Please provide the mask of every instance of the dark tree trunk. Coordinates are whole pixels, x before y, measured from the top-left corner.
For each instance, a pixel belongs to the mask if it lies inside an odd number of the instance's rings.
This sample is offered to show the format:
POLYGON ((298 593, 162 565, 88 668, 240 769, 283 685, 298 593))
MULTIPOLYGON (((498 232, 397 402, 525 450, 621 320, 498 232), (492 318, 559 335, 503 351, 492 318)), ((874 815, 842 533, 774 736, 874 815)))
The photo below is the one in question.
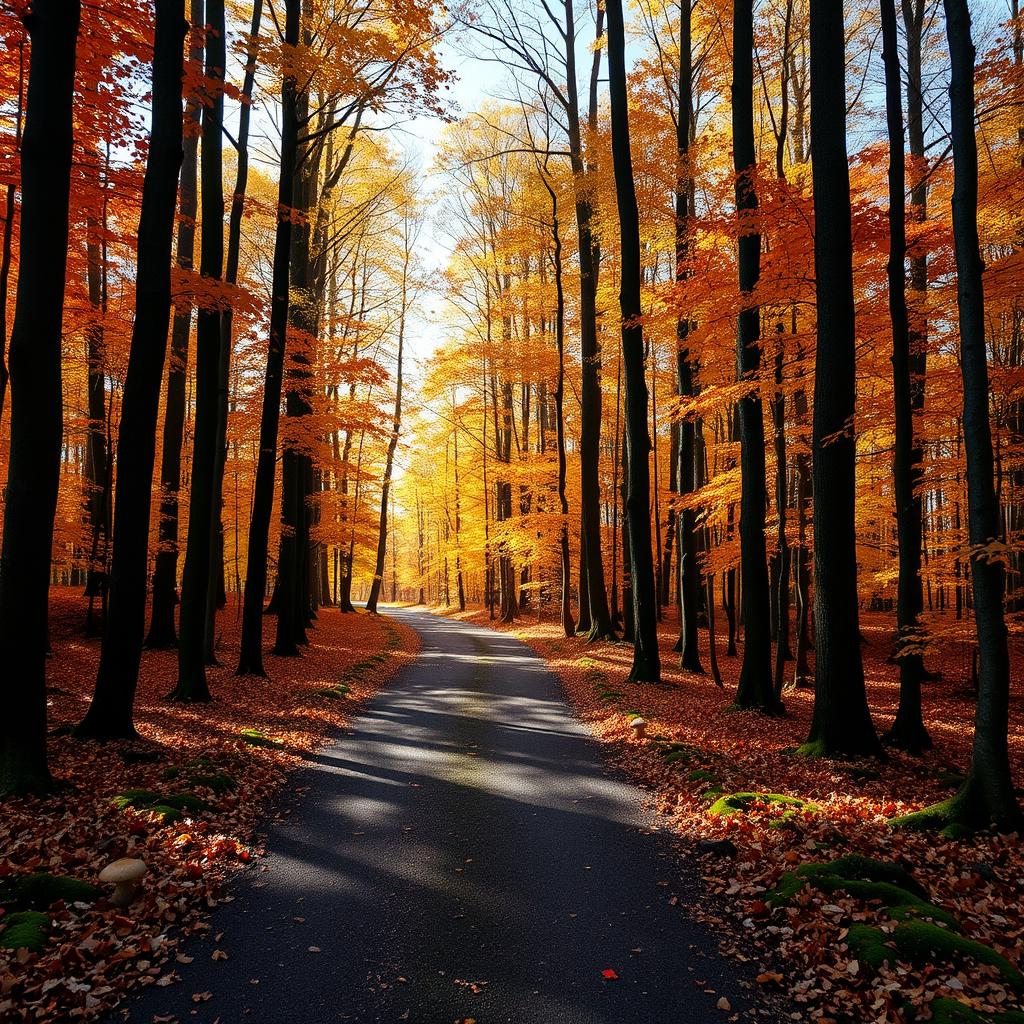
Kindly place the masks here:
MULTIPOLYGON (((191 323, 191 304, 175 306, 171 330, 170 351, 162 437, 158 542, 153 579, 151 619, 145 646, 152 648, 173 647, 177 642, 175 610, 178 603, 177 576, 179 529, 179 497, 181 478, 181 461, 186 413, 187 368, 191 323)), ((180 214, 177 233, 177 265, 182 270, 191 271, 194 264, 195 225, 198 206, 197 170, 198 132, 190 131, 184 136, 184 153, 180 177, 180 214)), ((205 15, 204 0, 191 0, 190 18, 195 39, 203 28, 205 15)), ((191 99, 186 108, 186 119, 197 127, 200 120, 201 104, 191 99)), ((193 45, 190 50, 190 61, 196 68, 202 63, 202 46, 193 45)))
POLYGON ((641 256, 638 212, 632 164, 628 117, 628 99, 625 63, 625 40, 621 0, 608 0, 606 7, 608 23, 608 53, 612 151, 621 248, 619 300, 622 318, 622 345, 625 394, 625 424, 628 453, 628 481, 626 505, 628 510, 632 600, 634 612, 634 659, 628 681, 660 681, 660 660, 657 630, 657 600, 649 507, 651 496, 650 465, 651 442, 648 427, 648 391, 645 372, 641 296, 641 256))
POLYGON ((911 346, 906 297, 906 220, 905 197, 906 182, 901 71, 899 56, 895 0, 880 0, 889 152, 888 181, 890 242, 888 264, 889 305, 893 342, 893 395, 895 426, 894 483, 898 554, 897 653, 900 675, 900 697, 897 715, 885 741, 916 754, 933 746, 922 717, 921 688, 924 673, 919 618, 923 608, 921 577, 922 517, 921 484, 921 447, 915 443, 911 346))
POLYGON ((68 239, 68 215, 73 136, 72 109, 76 48, 80 11, 78 0, 35 0, 24 20, 32 42, 21 167, 22 199, 19 245, 20 261, 15 314, 9 353, 11 404, 10 449, 0 570, 0 649, 7 680, 0 740, 0 793, 43 792, 51 786, 46 747, 46 672, 48 597, 53 530, 60 473, 62 434, 61 338, 68 239))
POLYGON ((805 753, 832 756, 877 755, 881 750, 867 704, 860 645, 857 582, 855 513, 855 323, 852 266, 851 209, 846 134, 845 46, 843 8, 828 0, 810 0, 811 134, 815 224, 815 263, 817 310, 817 350, 812 433, 814 513, 814 591, 816 652, 816 687, 814 715, 805 753))
MULTIPOLYGON (((198 309, 196 355, 196 404, 188 531, 179 621, 178 682, 169 698, 185 702, 205 702, 210 700, 205 661, 206 607, 215 541, 215 471, 217 456, 218 395, 223 339, 221 311, 208 302, 198 309)), ((200 163, 201 209, 200 274, 216 287, 221 283, 224 256, 222 159, 224 98, 221 86, 226 62, 224 0, 208 0, 206 14, 205 79, 212 94, 206 97, 202 115, 202 143, 200 163)))
MULTIPOLYGON (((263 660, 263 606, 266 588, 269 535, 273 506, 283 374, 289 303, 289 272, 292 227, 291 208, 293 200, 298 130, 295 76, 290 75, 283 78, 278 210, 273 261, 268 353, 265 372, 258 458, 251 518, 247 543, 247 565, 244 595, 241 649, 237 674, 265 675, 263 660)), ((284 44, 295 47, 298 43, 301 0, 286 0, 284 44)))
POLYGON ((118 434, 115 525, 108 609, 94 696, 88 712, 76 730, 78 736, 105 739, 134 738, 133 709, 145 629, 149 527, 159 403, 171 306, 171 258, 178 179, 182 156, 182 44, 187 26, 184 16, 184 0, 158 0, 152 72, 152 128, 138 233, 138 266, 136 280, 136 310, 118 434))
POLYGON ((771 659, 770 593, 765 541, 766 478, 764 421, 757 380, 760 367, 760 309, 751 300, 760 276, 761 237, 757 229, 757 196, 754 182, 756 157, 753 110, 753 0, 736 0, 734 7, 733 51, 732 118, 738 239, 738 263, 741 304, 737 326, 737 377, 750 388, 737 402, 741 448, 741 504, 740 521, 742 621, 745 629, 743 658, 735 704, 739 707, 775 712, 781 708, 774 690, 771 659))
MULTIPOLYGON (((680 6, 680 58, 678 88, 679 104, 676 121, 676 143, 679 166, 675 202, 676 281, 680 283, 689 277, 690 218, 693 214, 694 183, 690 157, 691 126, 693 117, 692 10, 690 0, 686 0, 680 6)), ((678 581, 680 616, 680 667, 696 673, 704 673, 699 654, 698 620, 700 581, 696 511, 691 508, 682 508, 678 515, 678 581)), ((696 488, 695 423, 691 415, 679 422, 677 485, 680 496, 691 494, 696 488)), ((685 315, 677 318, 677 392, 684 400, 696 395, 695 367, 689 351, 690 318, 685 315)))
POLYGON ((967 0, 944 0, 951 62, 950 105, 954 166, 953 221, 964 404, 963 428, 967 463, 969 541, 972 549, 971 574, 980 661, 973 750, 968 780, 952 802, 950 817, 983 827, 991 824, 1005 831, 1020 830, 1021 815, 1014 791, 1007 746, 1010 670, 1003 602, 1005 566, 994 549, 999 536, 999 509, 993 481, 993 453, 989 415, 989 382, 985 336, 984 300, 977 220, 978 176, 974 88, 975 56, 967 0))
MULTIPOLYGON (((216 435, 212 501, 213 537, 208 580, 204 633, 204 658, 207 665, 216 665, 215 636, 216 611, 226 604, 224 569, 223 483, 228 450, 227 427, 230 402, 230 368, 233 345, 233 310, 229 307, 222 316, 222 336, 218 369, 216 435)), ((229 286, 237 283, 241 241, 241 229, 249 171, 249 154, 248 145, 251 117, 251 101, 254 85, 263 0, 254 0, 249 35, 250 41, 243 78, 237 139, 237 162, 236 179, 230 207, 227 249, 224 278, 229 286)))

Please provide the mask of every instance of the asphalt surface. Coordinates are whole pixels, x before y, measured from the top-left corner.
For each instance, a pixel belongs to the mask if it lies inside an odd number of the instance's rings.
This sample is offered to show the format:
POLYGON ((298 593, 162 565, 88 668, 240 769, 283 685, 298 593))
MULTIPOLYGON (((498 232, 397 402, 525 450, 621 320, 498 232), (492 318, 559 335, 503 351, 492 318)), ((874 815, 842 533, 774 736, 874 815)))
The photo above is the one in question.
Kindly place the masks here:
POLYGON ((423 651, 325 750, 309 756, 309 767, 292 776, 294 787, 309 787, 283 822, 270 825, 265 859, 232 886, 234 900, 216 909, 208 937, 188 939, 183 948, 195 961, 177 966, 183 983, 148 990, 127 1004, 128 1021, 149 1023, 157 1014, 210 1024, 318 1024, 332 1022, 450 1024, 470 1019, 480 1024, 684 1024, 729 1020, 717 1001, 726 995, 734 1012, 750 1005, 751 988, 740 983, 737 966, 720 958, 715 938, 685 912, 697 866, 678 863, 666 837, 657 834, 643 807, 643 793, 603 763, 598 746, 568 712, 556 680, 529 648, 509 636, 415 611, 390 612, 422 634, 423 651), (210 958, 217 947, 229 954, 225 961, 210 958))

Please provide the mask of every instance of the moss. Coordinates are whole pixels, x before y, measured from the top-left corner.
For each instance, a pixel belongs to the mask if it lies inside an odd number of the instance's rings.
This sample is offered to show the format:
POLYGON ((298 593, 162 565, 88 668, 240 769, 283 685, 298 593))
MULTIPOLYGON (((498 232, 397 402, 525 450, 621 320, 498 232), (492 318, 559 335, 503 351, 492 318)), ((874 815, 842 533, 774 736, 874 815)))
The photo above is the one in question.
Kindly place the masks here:
POLYGON ((714 773, 705 769, 695 769, 688 774, 687 781, 696 782, 700 781, 714 783, 718 781, 714 773))
POLYGON ((1024 1024, 1024 1013, 1017 1011, 1009 1011, 998 1013, 990 1013, 976 1010, 954 999, 943 998, 935 1000, 929 1004, 932 1014, 932 1024, 1024 1024))
POLYGON ((146 808, 160 802, 162 796, 158 792, 140 789, 131 789, 112 798, 111 802, 116 809, 123 810, 129 807, 140 808, 146 808))
POLYGON ((195 775, 190 778, 191 786, 198 788, 207 788, 218 794, 234 791, 238 786, 235 779, 226 773, 219 771, 211 774, 195 775))
POLYGON ((961 788, 966 781, 966 777, 962 772, 957 769, 949 767, 944 767, 937 772, 935 777, 937 782, 941 785, 949 788, 956 789, 961 788))
POLYGON ((959 926, 954 916, 928 902, 925 890, 899 865, 856 855, 848 855, 828 863, 806 863, 785 875, 765 897, 767 904, 777 907, 789 905, 807 883, 827 895, 842 890, 855 899, 884 906, 894 920, 913 921, 927 918, 944 923, 950 928, 959 931, 959 926))
POLYGON ((1004 980, 1017 991, 1024 990, 1024 975, 992 948, 937 925, 922 921, 906 921, 898 925, 890 935, 877 928, 860 924, 851 927, 847 937, 848 946, 854 955, 877 971, 886 960, 901 961, 919 967, 930 965, 937 959, 956 962, 969 960, 996 968, 1004 980))
POLYGON ((332 700, 345 699, 351 692, 351 687, 347 684, 343 683, 339 683, 332 686, 321 688, 315 692, 324 699, 332 700))
POLYGON ((823 758, 828 756, 828 752, 824 741, 819 740, 804 743, 795 749, 794 754, 798 756, 812 758, 823 758))
POLYGON ((721 795, 724 791, 721 786, 714 786, 705 790, 699 795, 701 799, 712 799, 721 795))
POLYGON ((211 810, 211 805, 205 800, 190 792, 180 792, 174 794, 162 796, 158 802, 159 806, 165 806, 183 811, 198 812, 211 810))
POLYGON ((183 815, 182 811, 175 807, 164 804, 157 804, 144 809, 160 818, 161 824, 166 825, 175 823, 183 819, 183 815))
POLYGON ((708 809, 708 814, 715 815, 747 814, 753 804, 783 805, 801 811, 815 812, 819 809, 813 803, 796 798, 781 794, 750 792, 742 792, 724 795, 708 809))
POLYGON ((43 910, 60 900, 68 904, 79 902, 92 903, 100 897, 101 891, 95 886, 73 877, 38 872, 9 877, 0 884, 0 903, 18 910, 43 910))
POLYGON ((47 915, 38 911, 28 910, 14 913, 0 919, 0 924, 5 925, 0 935, 0 947, 13 950, 24 948, 36 953, 41 952, 47 941, 47 931, 51 920, 47 915))
POLYGON ((268 748, 280 749, 285 746, 281 741, 273 738, 256 729, 250 728, 239 730, 238 738, 249 745, 268 748))

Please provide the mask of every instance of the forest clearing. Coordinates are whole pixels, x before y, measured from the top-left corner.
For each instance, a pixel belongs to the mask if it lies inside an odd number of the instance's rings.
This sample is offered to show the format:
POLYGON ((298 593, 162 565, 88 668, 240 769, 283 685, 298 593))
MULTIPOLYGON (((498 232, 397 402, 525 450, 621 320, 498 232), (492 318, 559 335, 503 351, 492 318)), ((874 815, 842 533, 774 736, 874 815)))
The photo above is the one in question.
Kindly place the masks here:
POLYGON ((143 5, 21 0, 0 9, 0 1020, 487 1023, 751 1020, 860 1024, 1020 1024, 1024 1019, 1023 697, 1024 579, 1024 16, 1016 0, 559 0, 147 0, 143 5))

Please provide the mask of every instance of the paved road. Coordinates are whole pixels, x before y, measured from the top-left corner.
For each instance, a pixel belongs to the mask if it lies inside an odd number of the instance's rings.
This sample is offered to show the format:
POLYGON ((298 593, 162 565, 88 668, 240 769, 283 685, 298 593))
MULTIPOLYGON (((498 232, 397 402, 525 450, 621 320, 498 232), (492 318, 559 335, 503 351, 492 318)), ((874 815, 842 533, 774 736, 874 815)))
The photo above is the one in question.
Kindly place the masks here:
POLYGON ((214 912, 213 927, 230 959, 212 961, 212 938, 188 940, 194 963, 179 967, 184 983, 147 992, 128 1005, 130 1022, 150 1022, 156 1014, 219 1024, 326 1024, 330 1022, 450 1024, 470 1018, 481 1024, 695 1024, 729 1019, 716 1005, 723 993, 737 1010, 750 1004, 733 966, 719 959, 713 937, 686 916, 687 889, 665 837, 653 834, 642 808, 642 793, 604 765, 597 746, 567 710, 554 677, 526 646, 505 635, 412 610, 392 613, 422 634, 423 651, 328 748, 313 756, 294 784, 309 787, 289 819, 270 828, 267 858, 234 886, 235 900, 214 912), (213 998, 194 1004, 191 994, 209 991, 213 998))

